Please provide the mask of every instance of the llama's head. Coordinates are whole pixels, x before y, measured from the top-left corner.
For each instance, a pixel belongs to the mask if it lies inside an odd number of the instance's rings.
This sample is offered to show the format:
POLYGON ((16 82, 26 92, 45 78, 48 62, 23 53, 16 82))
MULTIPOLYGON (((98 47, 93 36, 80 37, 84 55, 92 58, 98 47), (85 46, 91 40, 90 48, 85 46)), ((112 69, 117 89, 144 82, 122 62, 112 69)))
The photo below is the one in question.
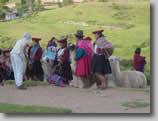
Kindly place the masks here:
POLYGON ((112 70, 112 71, 118 69, 116 70, 120 71, 120 59, 114 56, 110 56, 109 59, 112 70))
POLYGON ((68 47, 70 51, 71 52, 75 50, 75 45, 71 43, 70 44, 69 42, 68 47))
POLYGON ((46 56, 44 57, 42 57, 41 62, 43 64, 51 64, 50 61, 50 59, 46 56))
POLYGON ((41 61, 42 65, 42 67, 45 73, 47 73, 51 74, 55 72, 57 66, 54 61, 50 59, 46 56, 47 57, 42 57, 41 61))

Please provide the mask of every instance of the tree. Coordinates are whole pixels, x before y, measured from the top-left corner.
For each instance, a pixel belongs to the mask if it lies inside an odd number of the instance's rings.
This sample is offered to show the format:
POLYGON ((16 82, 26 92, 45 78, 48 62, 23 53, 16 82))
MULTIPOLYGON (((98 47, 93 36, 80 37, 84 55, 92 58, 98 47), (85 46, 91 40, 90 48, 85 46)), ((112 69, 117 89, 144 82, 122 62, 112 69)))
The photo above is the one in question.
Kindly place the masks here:
POLYGON ((6 0, 0 0, 0 4, 3 5, 6 3, 6 0))
POLYGON ((21 5, 24 5, 28 2, 26 0, 21 0, 21 5))

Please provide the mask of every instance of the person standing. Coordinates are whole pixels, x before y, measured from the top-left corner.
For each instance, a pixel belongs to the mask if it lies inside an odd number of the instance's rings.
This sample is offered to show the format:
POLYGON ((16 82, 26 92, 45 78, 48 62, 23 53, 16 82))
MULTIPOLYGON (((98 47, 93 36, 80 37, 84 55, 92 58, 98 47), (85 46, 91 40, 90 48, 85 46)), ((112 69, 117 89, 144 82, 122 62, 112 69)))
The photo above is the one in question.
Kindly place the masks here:
POLYGON ((133 59, 134 63, 133 61, 134 64, 133 65, 135 70, 139 71, 144 73, 144 67, 146 63, 145 56, 141 56, 140 53, 141 55, 141 48, 136 48, 135 53, 133 59))
POLYGON ((28 45, 29 45, 32 38, 30 34, 30 33, 27 32, 23 34, 25 35, 19 40, 17 40, 15 45, 10 53, 11 57, 11 63, 13 68, 14 76, 16 83, 17 88, 20 89, 26 89, 23 85, 23 74, 24 62, 25 62, 27 57, 27 53, 26 53, 28 45))
POLYGON ((87 88, 89 87, 89 83, 87 77, 89 75, 90 75, 91 62, 92 56, 92 48, 91 39, 92 38, 88 37, 85 39, 83 39, 84 35, 83 36, 83 32, 82 30, 78 30, 76 34, 75 35, 77 43, 76 46, 76 52, 75 59, 77 62, 76 70, 75 71, 75 75, 81 78, 81 79, 83 83, 83 88, 87 88))
POLYGON ((39 41, 42 39, 40 38, 32 38, 32 42, 33 44, 30 48, 29 46, 28 54, 28 58, 29 64, 28 69, 29 67, 28 71, 29 69, 28 73, 29 71, 29 76, 30 76, 32 80, 39 81, 37 80, 42 81, 43 81, 43 71, 40 60, 42 56, 42 48, 40 46, 39 41))
POLYGON ((72 70, 70 64, 71 64, 70 61, 70 53, 68 48, 67 47, 67 37, 63 38, 62 38, 58 40, 58 42, 60 46, 60 47, 57 52, 57 58, 58 68, 56 69, 57 71, 55 73, 62 77, 63 79, 64 77, 64 82, 63 80, 64 84, 70 85, 69 84, 69 83, 72 79, 73 80, 72 74, 72 70))
POLYGON ((101 84, 102 85, 98 86, 98 88, 103 89, 105 89, 107 85, 106 86, 106 81, 104 77, 105 73, 106 74, 112 73, 110 63, 108 59, 108 55, 106 54, 105 50, 101 48, 102 46, 102 44, 106 43, 106 40, 102 32, 104 32, 104 30, 101 30, 93 32, 94 36, 96 40, 94 43, 94 47, 93 45, 94 49, 93 48, 94 52, 93 50, 94 53, 92 61, 91 70, 91 71, 93 74, 97 74, 95 75, 101 80, 101 84))
POLYGON ((53 36, 49 42, 48 41, 47 48, 50 47, 57 47, 57 44, 55 42, 56 38, 54 37, 53 36))

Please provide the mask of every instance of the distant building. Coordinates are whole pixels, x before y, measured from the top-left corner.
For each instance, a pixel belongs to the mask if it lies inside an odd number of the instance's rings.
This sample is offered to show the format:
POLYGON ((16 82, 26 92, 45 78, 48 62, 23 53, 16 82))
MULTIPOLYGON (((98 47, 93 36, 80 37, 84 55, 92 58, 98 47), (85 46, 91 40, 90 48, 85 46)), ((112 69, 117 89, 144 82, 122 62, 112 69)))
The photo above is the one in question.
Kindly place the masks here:
POLYGON ((5 5, 9 8, 16 8, 16 3, 8 3, 5 5))

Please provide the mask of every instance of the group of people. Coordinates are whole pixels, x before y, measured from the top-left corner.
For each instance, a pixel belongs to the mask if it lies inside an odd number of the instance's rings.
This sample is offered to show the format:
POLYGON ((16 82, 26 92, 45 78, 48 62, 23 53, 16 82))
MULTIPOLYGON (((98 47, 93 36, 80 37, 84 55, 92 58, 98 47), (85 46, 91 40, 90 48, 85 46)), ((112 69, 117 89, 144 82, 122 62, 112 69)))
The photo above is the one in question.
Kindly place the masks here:
MULTIPOLYGON (((43 52, 40 43, 41 38, 32 38, 30 34, 31 33, 26 32, 22 38, 16 41, 16 43, 12 50, 4 50, 2 51, 3 55, 3 57, 1 57, 1 64, 3 71, 1 69, 0 71, 1 82, 2 84, 2 80, 13 79, 15 79, 17 88, 20 89, 26 89, 23 85, 24 76, 25 72, 25 66, 24 62, 26 61, 27 63, 27 67, 26 72, 31 79, 32 80, 38 80, 42 81, 43 79, 43 72, 41 63, 40 59, 41 60, 43 52), (8 72, 9 70, 10 74, 8 78, 6 74, 2 73, 4 70, 8 72), (29 46, 29 45, 32 39, 32 46, 29 46)), ((112 73, 109 60, 108 59, 109 55, 104 51, 106 50, 100 46, 107 41, 104 35, 103 34, 104 30, 101 30, 93 32, 92 33, 96 39, 92 45, 92 41, 91 37, 85 37, 83 32, 82 30, 78 30, 74 35, 76 39, 75 52, 76 52, 75 56, 74 60, 75 59, 77 63, 76 68, 74 74, 79 77, 80 77, 84 84, 83 88, 88 88, 88 83, 87 79, 89 75, 94 74, 98 77, 102 85, 98 85, 99 90, 100 89, 105 89, 107 85, 104 76, 106 74, 112 73)), ((58 65, 56 69, 55 74, 57 74, 63 78, 64 78, 64 84, 69 84, 72 79, 73 81, 73 76, 71 67, 70 52, 68 46, 67 48, 68 42, 68 37, 60 38, 62 39, 56 39, 55 37, 51 37, 53 38, 48 42, 48 44, 46 48, 52 47, 56 47, 59 45, 59 49, 57 50, 57 54, 54 64, 58 65), (57 45, 56 42, 60 43, 57 45)), ((140 59, 138 49, 134 59, 135 59, 134 67, 137 67, 141 64, 136 64, 139 63, 144 59, 140 59)), ((140 69, 136 68, 136 69, 140 71, 140 69)))

